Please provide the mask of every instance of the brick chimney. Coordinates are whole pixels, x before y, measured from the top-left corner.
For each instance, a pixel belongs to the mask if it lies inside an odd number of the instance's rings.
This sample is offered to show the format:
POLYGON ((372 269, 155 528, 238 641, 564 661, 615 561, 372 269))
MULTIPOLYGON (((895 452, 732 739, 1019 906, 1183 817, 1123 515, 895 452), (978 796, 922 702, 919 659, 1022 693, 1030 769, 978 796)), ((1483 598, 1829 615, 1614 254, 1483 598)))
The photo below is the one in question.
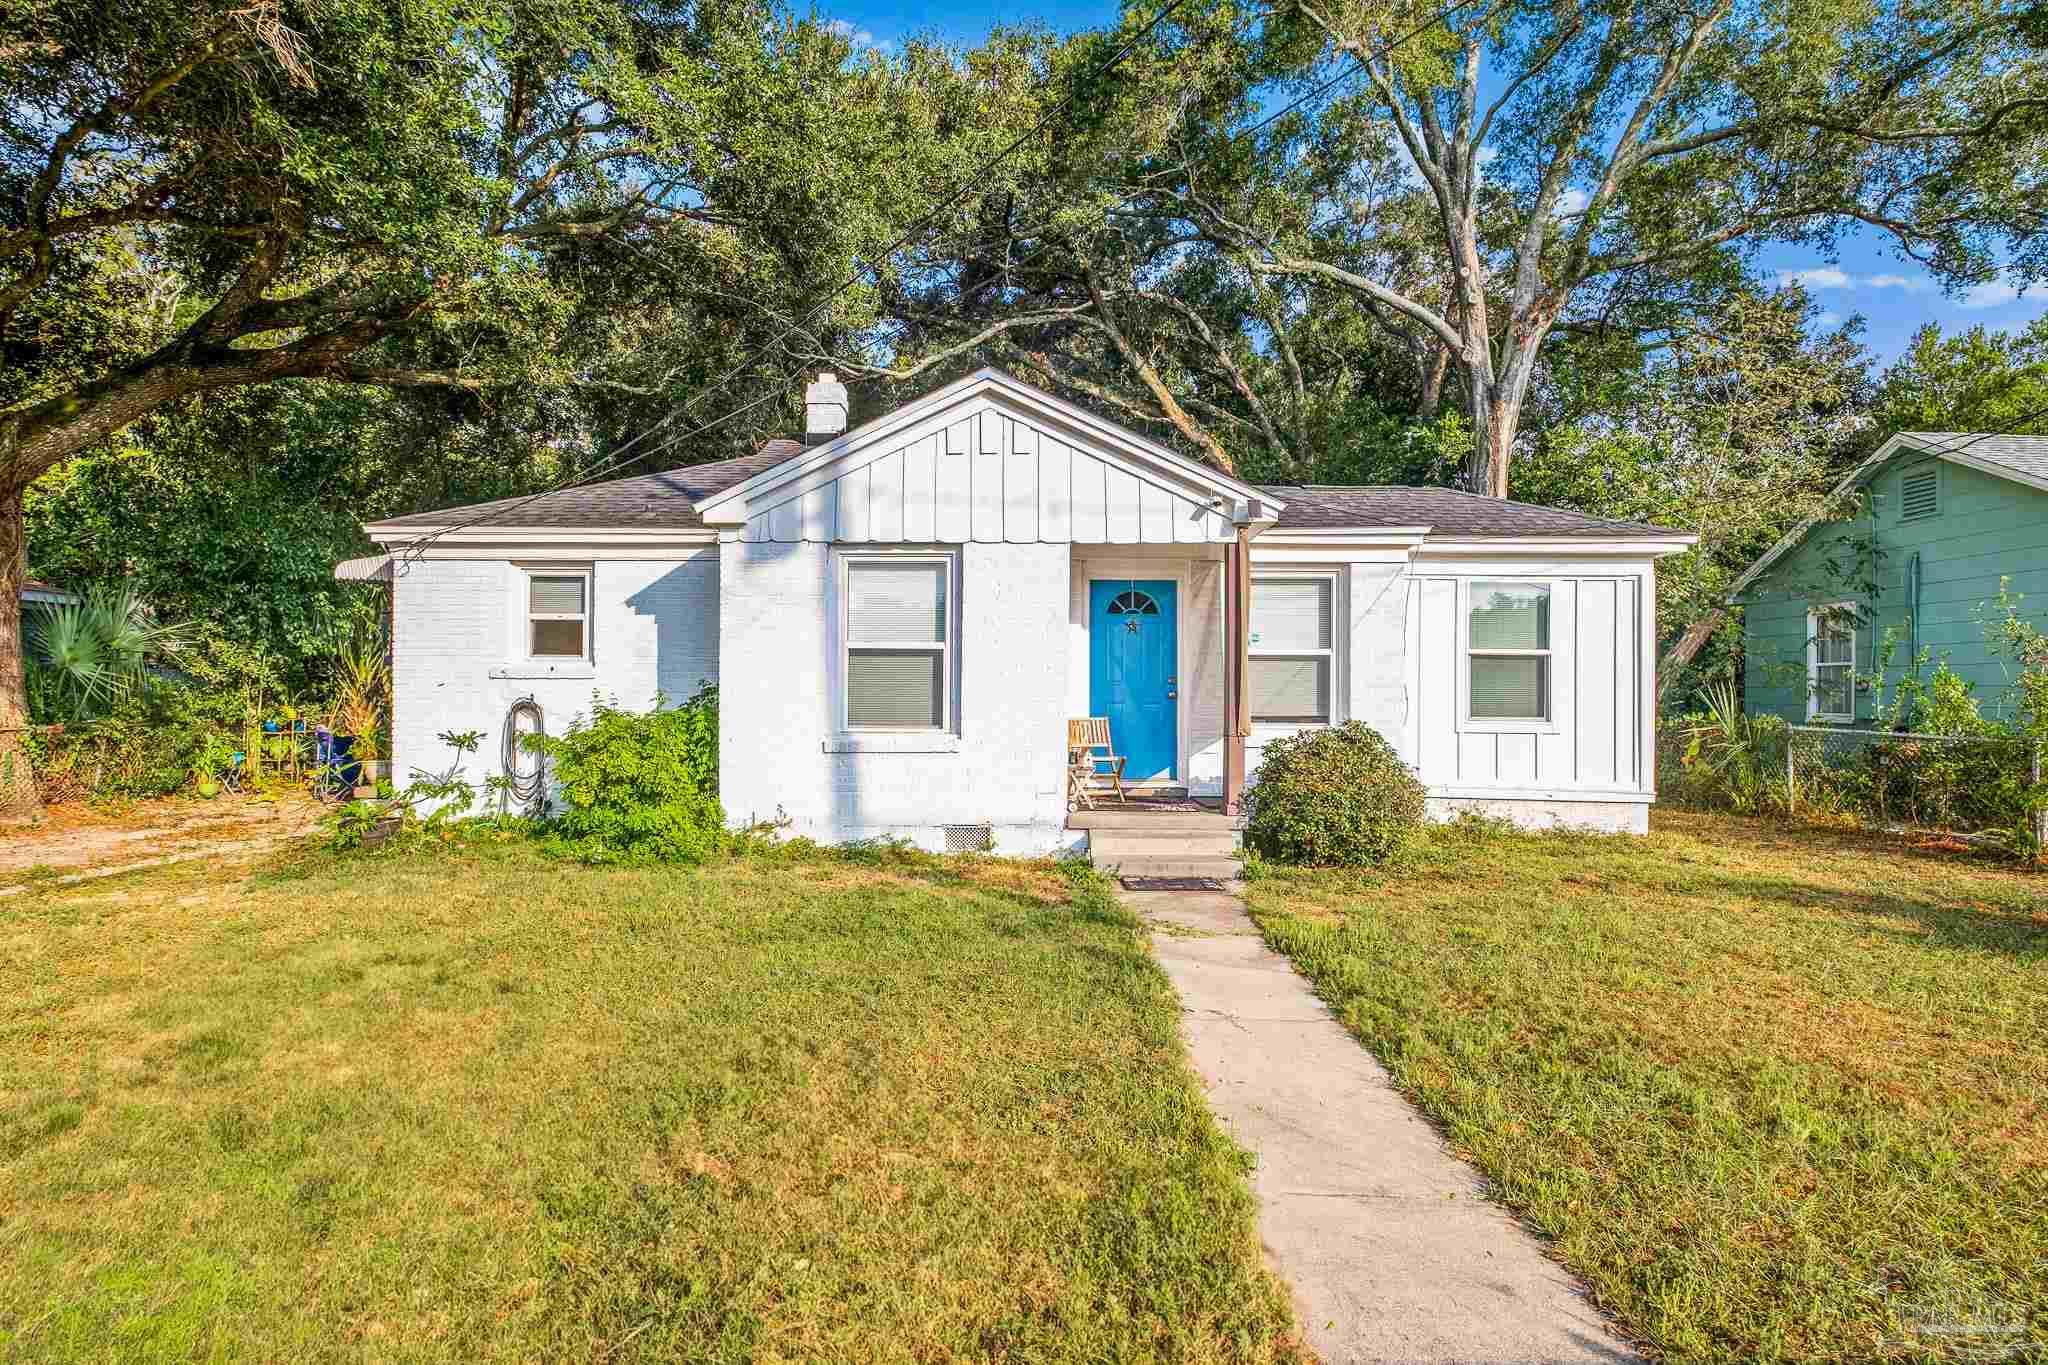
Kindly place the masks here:
POLYGON ((807 444, 819 444, 828 442, 846 430, 848 410, 847 390, 833 372, 821 372, 816 382, 807 385, 805 392, 806 421, 805 438, 807 444))

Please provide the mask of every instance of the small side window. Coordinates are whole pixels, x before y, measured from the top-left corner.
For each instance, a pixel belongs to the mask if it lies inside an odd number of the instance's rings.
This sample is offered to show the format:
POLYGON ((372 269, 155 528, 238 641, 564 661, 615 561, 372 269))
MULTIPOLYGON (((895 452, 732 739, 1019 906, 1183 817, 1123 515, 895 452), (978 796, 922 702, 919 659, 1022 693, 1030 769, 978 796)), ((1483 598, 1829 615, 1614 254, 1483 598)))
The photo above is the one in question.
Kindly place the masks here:
POLYGON ((527 643, 530 657, 537 659, 589 658, 589 602, 590 574, 586 571, 554 571, 536 568, 527 570, 527 643))
POLYGON ((1813 608, 1808 615, 1809 636, 1808 657, 1808 720, 1852 723, 1855 719, 1855 667, 1857 640, 1854 604, 1845 603, 1813 608))
POLYGON ((1471 584, 1468 627, 1468 719, 1474 721, 1549 721, 1551 713, 1550 587, 1545 583, 1480 581, 1471 584))

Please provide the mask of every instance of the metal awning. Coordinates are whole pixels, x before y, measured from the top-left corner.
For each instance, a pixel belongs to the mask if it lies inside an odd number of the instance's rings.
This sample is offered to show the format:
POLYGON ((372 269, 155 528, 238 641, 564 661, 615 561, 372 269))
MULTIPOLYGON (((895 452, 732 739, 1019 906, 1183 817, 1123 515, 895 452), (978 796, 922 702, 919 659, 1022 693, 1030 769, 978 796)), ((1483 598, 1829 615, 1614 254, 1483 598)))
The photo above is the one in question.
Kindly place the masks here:
POLYGON ((334 578, 341 581, 370 581, 388 583, 392 582, 394 570, 394 556, 390 554, 380 554, 344 560, 334 567, 334 578))

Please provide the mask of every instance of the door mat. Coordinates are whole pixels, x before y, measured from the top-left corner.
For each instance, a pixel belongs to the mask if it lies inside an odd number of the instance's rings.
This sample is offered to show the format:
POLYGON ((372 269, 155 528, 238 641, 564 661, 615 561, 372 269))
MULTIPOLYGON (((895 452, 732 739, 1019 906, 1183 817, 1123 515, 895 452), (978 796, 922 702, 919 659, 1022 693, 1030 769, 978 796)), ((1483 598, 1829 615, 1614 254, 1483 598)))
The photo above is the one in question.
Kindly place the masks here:
POLYGON ((1220 892, 1225 889, 1222 882, 1213 878, 1189 877, 1126 877, 1119 880, 1124 890, 1137 891, 1203 891, 1220 892))

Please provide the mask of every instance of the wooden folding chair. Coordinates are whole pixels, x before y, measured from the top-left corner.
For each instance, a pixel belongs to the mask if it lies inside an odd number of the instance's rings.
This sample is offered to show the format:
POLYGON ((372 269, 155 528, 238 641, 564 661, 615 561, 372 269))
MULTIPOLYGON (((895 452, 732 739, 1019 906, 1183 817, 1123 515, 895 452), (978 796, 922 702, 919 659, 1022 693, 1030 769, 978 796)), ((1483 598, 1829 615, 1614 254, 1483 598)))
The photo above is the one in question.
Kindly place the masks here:
POLYGON ((1069 799, 1083 808, 1092 808, 1098 781, 1106 777, 1120 804, 1127 800, 1121 781, 1126 759, 1114 753, 1107 717, 1069 718, 1067 740, 1069 787, 1069 799), (1101 771, 1102 765, 1107 765, 1107 773, 1101 771))

